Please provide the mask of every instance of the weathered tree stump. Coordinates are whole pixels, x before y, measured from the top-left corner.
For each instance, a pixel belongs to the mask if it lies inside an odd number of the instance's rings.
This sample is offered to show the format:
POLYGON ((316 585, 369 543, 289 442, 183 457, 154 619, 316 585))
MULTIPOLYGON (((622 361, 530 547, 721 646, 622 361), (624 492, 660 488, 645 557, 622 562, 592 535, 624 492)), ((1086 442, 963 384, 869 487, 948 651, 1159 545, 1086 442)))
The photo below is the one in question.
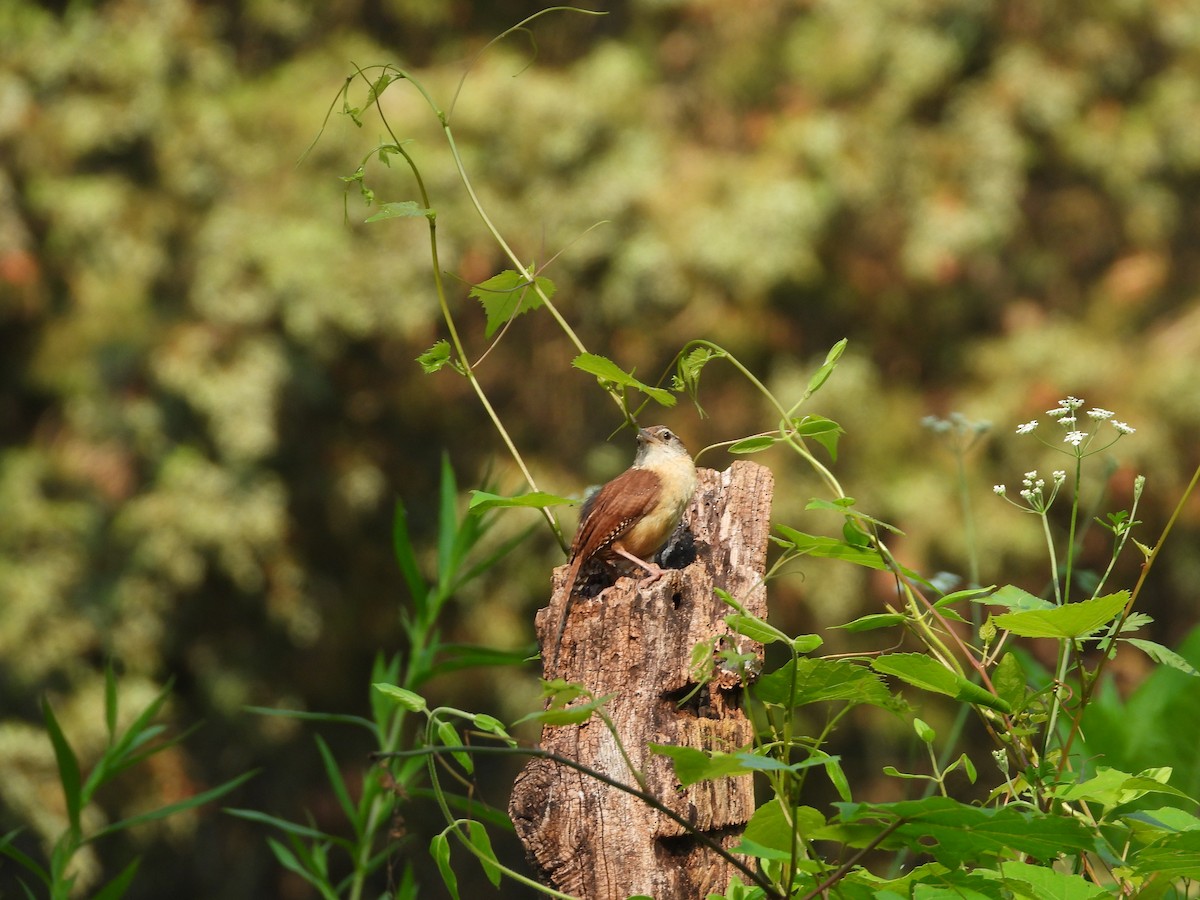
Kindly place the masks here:
MULTIPOLYGON (((739 673, 724 669, 681 707, 680 702, 695 686, 688 668, 694 645, 716 638, 761 655, 761 646, 731 632, 722 618, 733 611, 713 594, 716 587, 726 590, 755 615, 766 615, 765 568, 773 479, 769 469, 741 460, 724 472, 699 470, 699 487, 682 523, 692 536, 695 553, 690 563, 639 589, 640 576, 623 577, 591 599, 575 597, 553 672, 544 675, 583 684, 597 695, 616 694, 606 707, 633 765, 645 773, 648 793, 727 849, 735 845, 755 806, 751 776, 725 778, 680 789, 669 758, 649 752, 649 742, 730 751, 750 745, 753 727, 740 709, 744 685, 739 673)), ((586 900, 606 900, 644 893, 660 900, 703 898, 708 891, 724 892, 735 869, 678 824, 631 795, 549 759, 532 760, 516 779, 509 809, 518 834, 544 882, 586 900)), ((542 747, 629 785, 637 785, 606 725, 596 716, 579 726, 543 727, 542 747)), ((553 602, 539 613, 537 627, 545 659, 554 632, 567 566, 555 570, 553 602)))

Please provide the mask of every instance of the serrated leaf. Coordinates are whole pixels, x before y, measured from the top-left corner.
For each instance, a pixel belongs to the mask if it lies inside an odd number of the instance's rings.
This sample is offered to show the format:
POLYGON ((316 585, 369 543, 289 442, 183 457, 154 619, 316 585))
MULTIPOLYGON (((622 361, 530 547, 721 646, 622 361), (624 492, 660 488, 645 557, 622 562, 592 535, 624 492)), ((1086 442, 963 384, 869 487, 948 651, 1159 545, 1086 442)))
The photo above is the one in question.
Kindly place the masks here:
POLYGON ((1048 866, 1038 866, 1019 861, 1011 860, 1000 864, 1000 871, 1006 884, 1018 897, 1030 900, 1098 900, 1112 896, 1108 891, 1073 873, 1060 871, 1048 866))
POLYGON ((451 362, 451 349, 448 341, 443 339, 436 342, 426 351, 417 357, 417 361, 427 375, 435 373, 451 362))
POLYGON ((1004 607, 1014 611, 1039 610, 1054 609, 1054 604, 1013 585, 1004 585, 988 596, 975 598, 973 602, 985 603, 1004 607))
POLYGON ((1140 649, 1156 662, 1182 672, 1191 676, 1200 676, 1200 672, 1181 655, 1157 642, 1136 638, 1125 638, 1124 641, 1140 649))
POLYGON ((834 804, 840 809, 842 822, 868 824, 861 834, 861 842, 867 842, 878 833, 880 824, 902 822, 891 834, 885 846, 902 845, 922 854, 928 854, 952 869, 977 861, 1008 855, 1014 851, 1042 860, 1053 860, 1060 855, 1095 849, 1093 831, 1075 818, 1023 811, 1010 806, 998 809, 973 806, 948 798, 935 796, 920 800, 881 804, 834 804))
POLYGON ((1044 637, 1060 639, 1071 639, 1086 636, 1111 621, 1125 606, 1129 599, 1129 591, 1121 591, 1110 595, 1067 604, 1049 609, 1040 609, 995 615, 993 619, 997 627, 1005 629, 1016 635, 1026 637, 1044 637))
POLYGON ((364 223, 371 223, 388 219, 404 217, 421 217, 433 215, 433 210, 422 207, 415 201, 383 202, 378 212, 366 219, 364 223))
POLYGON ((670 391, 645 384, 623 370, 615 363, 605 357, 585 352, 576 357, 572 362, 573 367, 595 376, 603 383, 624 387, 630 387, 638 390, 665 407, 675 406, 676 398, 670 391))
POLYGON ((1200 879, 1200 831, 1186 831, 1167 835, 1154 844, 1141 850, 1134 859, 1133 866, 1137 873, 1147 876, 1156 876, 1169 880, 1180 878, 1200 879))
POLYGON ((528 273, 519 273, 513 270, 506 270, 471 288, 469 296, 479 299, 484 308, 487 320, 485 332, 487 337, 491 337, 498 329, 515 317, 536 309, 543 305, 542 296, 532 287, 536 285, 547 298, 551 298, 556 290, 553 282, 542 276, 533 277, 528 273))
POLYGON ((872 662, 872 668, 882 673, 893 675, 910 684, 928 691, 945 694, 956 699, 992 708, 1005 713, 1012 712, 1007 702, 945 667, 930 657, 917 653, 885 654, 872 662))

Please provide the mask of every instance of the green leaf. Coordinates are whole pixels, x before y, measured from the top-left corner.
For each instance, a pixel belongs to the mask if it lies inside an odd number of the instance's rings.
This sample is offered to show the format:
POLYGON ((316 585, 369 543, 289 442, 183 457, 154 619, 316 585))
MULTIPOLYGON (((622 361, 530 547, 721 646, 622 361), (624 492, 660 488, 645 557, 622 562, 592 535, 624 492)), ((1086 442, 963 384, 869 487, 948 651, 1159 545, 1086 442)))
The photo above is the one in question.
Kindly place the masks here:
POLYGON ((1012 712, 1008 703, 952 671, 930 657, 917 653, 885 654, 872 662, 872 667, 881 673, 893 675, 910 684, 928 691, 944 694, 959 700, 995 709, 1005 713, 1012 712))
POLYGON ((297 875, 316 889, 327 900, 334 896, 327 886, 297 858, 295 854, 275 838, 267 837, 267 843, 274 856, 283 868, 297 875))
POLYGON ((996 591, 995 584, 987 587, 965 589, 946 594, 934 603, 934 608, 941 609, 951 604, 964 600, 978 602, 986 599, 996 591))
POLYGON ((1139 851, 1133 859, 1133 867, 1138 874, 1170 880, 1181 878, 1200 879, 1200 831, 1187 831, 1167 835, 1156 843, 1139 851))
POLYGON ((928 744, 932 744, 936 738, 936 733, 934 729, 918 717, 914 717, 913 724, 914 730, 919 739, 924 743, 928 744))
POLYGON ((110 746, 115 742, 118 722, 119 703, 118 698, 118 689, 116 675, 111 663, 105 666, 105 720, 110 746))
POLYGON ((124 819, 109 825, 89 837, 90 842, 113 833, 146 823, 167 818, 180 812, 196 808, 219 798, 230 792, 259 773, 255 770, 233 778, 214 788, 189 797, 183 800, 124 819))
POLYGON ((490 715, 479 713, 472 716, 472 721, 475 726, 483 731, 493 734, 505 740, 512 746, 516 746, 516 742, 510 736, 501 721, 490 715))
POLYGON ((426 601, 430 590, 421 574, 415 549, 408 530, 407 519, 407 511, 402 500, 397 499, 394 510, 392 535, 393 553, 415 606, 418 620, 423 620, 426 601))
POLYGON ((1192 676, 1200 676, 1200 672, 1194 667, 1181 655, 1157 642, 1136 638, 1125 638, 1124 641, 1142 650, 1153 660, 1158 663, 1192 676))
POLYGON ((791 639, 788 635, 761 619, 753 616, 738 613, 724 616, 725 623, 736 633, 764 644, 769 644, 779 642, 790 643, 791 639))
POLYGON ((716 751, 703 751, 692 747, 657 744, 648 744, 652 752, 669 757, 673 762, 677 779, 685 787, 703 781, 750 774, 754 772, 789 771, 795 772, 827 763, 825 758, 810 758, 794 764, 788 764, 769 756, 748 750, 731 753, 716 751))
POLYGON ((1098 766, 1094 777, 1075 784, 1061 785, 1054 791, 1054 796, 1064 801, 1085 801, 1112 807, 1132 802, 1148 794, 1163 794, 1183 799, 1192 800, 1184 792, 1170 786, 1167 782, 1171 772, 1170 768, 1160 769, 1149 769, 1135 775, 1105 766, 1098 766))
POLYGON ((15 838, 22 832, 24 828, 16 828, 4 835, 0 840, 0 855, 6 856, 11 859, 31 873, 41 882, 48 887, 52 885, 52 879, 48 872, 35 860, 13 845, 15 838))
POLYGON ((1010 806, 998 809, 973 806, 949 798, 934 796, 921 800, 872 805, 838 803, 842 822, 866 825, 864 829, 852 828, 843 834, 855 846, 869 842, 878 834, 881 825, 889 825, 901 821, 883 846, 906 846, 917 853, 930 855, 942 864, 954 869, 972 862, 1009 855, 1014 851, 1042 860, 1053 860, 1060 855, 1093 850, 1095 837, 1092 830, 1077 819, 1020 810, 1010 806))
POLYGON ((231 808, 224 808, 224 812, 237 818, 277 828, 286 834, 315 841, 329 841, 348 848, 352 845, 347 840, 336 838, 315 828, 303 825, 253 809, 231 808))
POLYGON ((488 834, 484 827, 480 822, 473 820, 467 820, 469 841, 479 853, 478 858, 492 886, 498 888, 500 883, 502 873, 488 834))
POLYGON ((624 371, 612 361, 602 356, 584 352, 571 361, 574 367, 595 376, 602 384, 633 388, 643 393, 665 407, 675 406, 676 398, 671 392, 645 384, 624 371))
POLYGON ((430 851, 435 860, 443 881, 454 900, 460 900, 457 877, 450 863, 450 844, 445 832, 440 832, 431 840, 430 851))
POLYGON ((793 834, 798 833, 802 838, 825 825, 825 818, 817 810, 803 805, 786 811, 777 797, 757 808, 744 830, 742 838, 763 847, 790 852, 792 848, 793 834), (791 812, 791 822, 789 818, 787 812, 791 812))
POLYGON ((366 219, 365 223, 371 223, 383 220, 402 217, 427 217, 433 215, 433 210, 421 207, 416 201, 401 201, 397 202, 385 202, 381 204, 379 211, 366 219))
POLYGON ((843 338, 830 349, 823 364, 810 379, 804 395, 804 399, 808 398, 823 386, 834 370, 848 343, 848 339, 843 338))
POLYGON ((839 559, 879 570, 886 570, 888 566, 876 549, 855 546, 843 541, 824 536, 816 536, 803 533, 784 525, 777 525, 776 530, 783 538, 782 543, 795 549, 798 553, 822 558, 839 559))
POLYGON ((362 838, 361 824, 358 818, 358 814, 347 789, 335 756, 324 739, 319 734, 314 736, 321 756, 327 779, 344 814, 353 827, 357 837, 362 838))
POLYGON ((1026 675, 1018 657, 1012 653, 1006 653, 1001 659, 991 676, 992 683, 997 693, 1013 709, 1020 709, 1024 707, 1028 692, 1026 675))
POLYGON ((412 712, 420 712, 428 709, 425 699, 414 692, 393 684, 381 683, 376 683, 372 685, 374 691, 392 700, 412 712))
POLYGON ((556 292, 553 282, 541 275, 533 279, 529 273, 519 273, 513 270, 506 270, 471 288, 470 296, 480 300, 487 315, 486 336, 490 337, 501 327, 516 317, 543 306, 542 296, 532 289, 535 284, 548 299, 556 292))
POLYGON ((140 862, 140 858, 135 858, 123 871, 92 896, 92 900, 118 900, 125 895, 138 869, 140 862))
POLYGON ((857 704, 885 705, 892 697, 883 681, 866 666, 849 660, 803 658, 790 661, 778 669, 761 677, 754 685, 755 695, 763 702, 783 706, 797 706, 824 701, 846 701, 857 704))
MULTIPOLYGON (((592 699, 587 702, 573 706, 553 705, 548 709, 526 715, 517 721, 514 725, 530 722, 553 726, 574 725, 587 721, 595 712, 616 695, 614 692, 601 697, 592 699)), ((556 680, 548 684, 556 688, 560 685, 566 688, 572 687, 565 682, 556 680)), ((570 696, 570 692, 559 697, 570 696)))
POLYGON ((422 368, 425 374, 431 374, 437 372, 451 362, 451 348, 449 342, 443 339, 436 342, 426 351, 417 357, 417 361, 422 368))
POLYGON ((468 509, 473 513, 479 513, 496 508, 540 508, 565 505, 577 505, 580 501, 540 491, 507 497, 480 490, 470 490, 471 498, 468 509))
POLYGON ((1000 871, 1005 883, 1018 897, 1030 900, 1098 900, 1112 896, 1110 892, 1090 882, 1078 875, 1057 870, 1051 867, 1010 860, 1000 864, 1000 871))
POLYGON ((907 619, 906 615, 895 613, 879 613, 865 615, 848 623, 833 627, 855 633, 865 632, 882 628, 890 627, 904 623, 907 619))
POLYGON ((997 627, 1005 629, 1016 635, 1026 637, 1044 637, 1060 639, 1074 639, 1090 634, 1109 622, 1123 610, 1129 599, 1129 591, 1121 591, 1116 593, 1048 609, 1040 609, 995 615, 993 619, 997 627))
MULTIPOLYGON (((446 746, 452 748, 465 746, 452 722, 442 720, 437 723, 437 734, 442 743, 446 746)), ((469 753, 452 750, 452 756, 456 759, 466 772, 470 773, 474 771, 474 765, 473 760, 469 753)))
POLYGON ((77 758, 64 735, 49 703, 43 699, 43 719, 54 750, 60 783, 62 787, 70 825, 76 834, 80 834, 80 816, 82 805, 81 789, 82 785, 81 774, 77 758))
POLYGON ((704 780, 711 780, 745 772, 742 763, 734 755, 718 752, 708 753, 692 747, 669 745, 650 743, 647 747, 654 753, 668 757, 672 760, 677 778, 682 786, 686 787, 704 780))
POLYGON ((793 420, 792 424, 797 434, 803 438, 811 438, 819 443, 829 454, 832 461, 837 462, 837 451, 839 438, 844 432, 840 425, 832 420, 821 416, 806 416, 800 419, 793 420))
POLYGON ((824 639, 818 635, 814 634, 803 634, 791 639, 791 644, 793 652, 800 655, 805 655, 814 651, 823 645, 824 639))
POLYGON ((760 452, 776 445, 780 440, 777 436, 765 435, 758 435, 749 437, 736 441, 727 449, 730 454, 750 454, 760 452))
POLYGON ((1041 610, 1047 610, 1055 608, 1054 604, 1013 585, 1004 585, 988 596, 976 598, 974 602, 984 603, 1001 606, 1014 611, 1041 610))

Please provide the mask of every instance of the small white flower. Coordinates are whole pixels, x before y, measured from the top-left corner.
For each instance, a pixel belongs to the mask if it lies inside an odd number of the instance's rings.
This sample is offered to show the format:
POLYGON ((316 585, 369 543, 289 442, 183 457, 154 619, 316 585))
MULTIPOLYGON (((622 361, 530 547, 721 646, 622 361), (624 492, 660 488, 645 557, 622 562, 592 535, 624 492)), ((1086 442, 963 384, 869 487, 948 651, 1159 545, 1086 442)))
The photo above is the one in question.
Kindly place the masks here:
POLYGON ((1061 485, 1066 480, 1066 472, 1062 470, 1057 470, 1052 473, 1053 480, 1056 487, 1061 485))
POLYGON ((1032 420, 1032 421, 1019 425, 1016 429, 1016 433, 1021 434, 1028 434, 1035 430, 1038 424, 1037 420, 1032 420))
POLYGON ((1035 478, 1036 480, 1038 474, 1036 470, 1035 470, 1024 473, 1024 481, 1027 483, 1031 483, 1035 478))
POLYGON ((1006 495, 1006 486, 1003 484, 995 484, 993 488, 994 493, 1002 497, 1006 495))
POLYGON ((1123 434, 1130 434, 1135 433, 1136 429, 1121 421, 1113 420, 1112 425, 1118 431, 1123 434))
POLYGON ((1063 441, 1078 447, 1088 435, 1087 433, 1079 431, 1071 431, 1066 434, 1063 441))
POLYGON ((1072 410, 1076 409, 1082 406, 1084 402, 1083 400, 1073 396, 1069 396, 1059 404, 1072 410))
POLYGON ((1047 415, 1057 418, 1069 414, 1071 411, 1069 407, 1061 406, 1053 409, 1045 411, 1047 415))
POLYGON ((1114 414, 1112 411, 1097 407, 1092 409, 1088 410, 1087 415, 1093 419, 1102 420, 1106 420, 1112 418, 1114 414))

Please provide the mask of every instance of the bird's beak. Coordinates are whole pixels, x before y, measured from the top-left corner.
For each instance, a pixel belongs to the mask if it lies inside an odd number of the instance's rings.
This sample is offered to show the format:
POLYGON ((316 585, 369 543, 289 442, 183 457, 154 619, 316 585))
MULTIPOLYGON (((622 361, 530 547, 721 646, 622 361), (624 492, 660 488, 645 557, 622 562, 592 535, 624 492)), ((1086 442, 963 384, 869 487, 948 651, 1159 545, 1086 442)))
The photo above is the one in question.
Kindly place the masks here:
POLYGON ((655 437, 645 428, 639 428, 637 434, 637 439, 639 443, 646 443, 654 441, 655 437))

